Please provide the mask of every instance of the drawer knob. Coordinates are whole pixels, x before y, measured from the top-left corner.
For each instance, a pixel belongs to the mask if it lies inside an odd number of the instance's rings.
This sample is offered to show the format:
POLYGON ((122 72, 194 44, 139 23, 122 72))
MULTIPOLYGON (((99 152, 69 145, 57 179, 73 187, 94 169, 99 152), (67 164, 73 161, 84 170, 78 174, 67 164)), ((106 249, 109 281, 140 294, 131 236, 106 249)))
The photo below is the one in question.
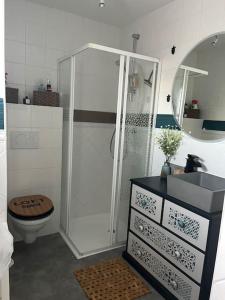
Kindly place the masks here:
POLYGON ((174 280, 173 280, 170 282, 173 289, 176 290, 178 289, 178 285, 176 281, 174 280))
POLYGON ((184 221, 185 220, 179 219, 178 221, 178 225, 183 229, 184 229, 186 225, 184 221))
POLYGON ((143 225, 139 225, 138 227, 141 232, 144 230, 144 226, 143 225))
POLYGON ((139 250, 137 250, 136 253, 139 258, 142 254, 143 253, 139 250))
POLYGON ((179 251, 175 251, 175 253, 174 253, 176 258, 178 258, 178 260, 181 256, 181 253, 179 251))

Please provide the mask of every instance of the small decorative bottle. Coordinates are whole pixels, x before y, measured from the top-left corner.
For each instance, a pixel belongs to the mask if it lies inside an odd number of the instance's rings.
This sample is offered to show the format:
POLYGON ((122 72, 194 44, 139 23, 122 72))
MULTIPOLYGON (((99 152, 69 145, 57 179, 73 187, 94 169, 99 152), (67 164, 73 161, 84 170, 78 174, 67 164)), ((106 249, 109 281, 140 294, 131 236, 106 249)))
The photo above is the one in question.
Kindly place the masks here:
POLYGON ((31 103, 31 101, 28 97, 27 95, 23 100, 23 104, 30 105, 31 103))
POLYGON ((47 91, 51 91, 50 92, 52 91, 51 83, 49 79, 47 82, 47 91))

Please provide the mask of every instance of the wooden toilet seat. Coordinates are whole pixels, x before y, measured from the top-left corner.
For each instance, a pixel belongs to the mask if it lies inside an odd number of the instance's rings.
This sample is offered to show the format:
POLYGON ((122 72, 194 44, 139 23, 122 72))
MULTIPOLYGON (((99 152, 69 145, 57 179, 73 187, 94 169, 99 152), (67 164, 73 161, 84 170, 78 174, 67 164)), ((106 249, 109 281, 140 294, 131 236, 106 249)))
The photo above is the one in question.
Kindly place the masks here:
POLYGON ((54 211, 54 207, 52 201, 47 197, 43 195, 30 195, 28 196, 18 197, 14 198, 9 202, 8 207, 8 211, 10 215, 18 219, 25 220, 35 220, 43 218, 48 216, 54 211))

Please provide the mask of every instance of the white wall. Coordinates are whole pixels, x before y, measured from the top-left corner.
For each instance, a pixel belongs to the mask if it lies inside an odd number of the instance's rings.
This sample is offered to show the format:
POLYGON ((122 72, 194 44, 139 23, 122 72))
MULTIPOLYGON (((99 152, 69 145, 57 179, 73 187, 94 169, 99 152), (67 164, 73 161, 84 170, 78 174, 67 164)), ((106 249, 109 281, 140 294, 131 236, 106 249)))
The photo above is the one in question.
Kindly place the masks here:
MULTIPOLYGON (((59 228, 61 196, 61 168, 62 146, 62 108, 55 107, 31 106, 20 104, 7 104, 8 150, 7 148, 8 160, 8 201, 14 197, 35 194, 43 194, 49 197, 53 202, 55 210, 52 219, 40 233, 40 235, 58 232, 59 228), (24 131, 33 131, 38 133, 39 141, 37 149, 13 149, 12 144, 12 132, 22 132, 24 131)), ((16 239, 20 238, 10 225, 10 227, 16 239)))
MULTIPOLYGON (((133 32, 137 32, 141 34, 141 38, 138 51, 147 55, 159 57, 162 63, 162 69, 159 100, 159 113, 163 113, 167 114, 172 112, 171 104, 166 102, 166 95, 171 94, 173 82, 177 68, 187 54, 201 41, 210 35, 214 35, 217 32, 221 32, 225 31, 225 0, 219 0, 214 1, 208 0, 176 0, 170 4, 138 20, 130 26, 124 29, 122 42, 123 48, 128 49, 130 36, 133 32), (177 46, 176 55, 171 55, 171 48, 173 45, 177 46)), ((176 163, 184 165, 187 153, 193 153, 203 158, 210 173, 220 176, 225 177, 225 151, 225 141, 215 142, 206 142, 198 141, 186 135, 182 146, 176 158, 176 163)), ((225 231, 225 215, 221 227, 221 232, 216 267, 214 277, 214 282, 220 282, 220 292, 213 294, 212 299, 221 299, 225 292, 225 282, 221 280, 225 279, 225 234, 221 234, 225 231)), ((154 157, 153 173, 158 175, 163 161, 163 156, 156 146, 154 157)))
POLYGON ((62 11, 35 4, 25 0, 6 0, 6 11, 5 15, 6 25, 5 37, 6 41, 6 70, 9 74, 8 79, 9 86, 19 88, 20 100, 27 94, 30 98, 33 93, 33 89, 36 89, 40 83, 46 84, 48 78, 52 81, 53 90, 57 88, 57 59, 74 49, 76 49, 89 42, 93 42, 115 47, 119 47, 120 34, 120 30, 115 27, 93 21, 74 14, 67 13, 62 11))

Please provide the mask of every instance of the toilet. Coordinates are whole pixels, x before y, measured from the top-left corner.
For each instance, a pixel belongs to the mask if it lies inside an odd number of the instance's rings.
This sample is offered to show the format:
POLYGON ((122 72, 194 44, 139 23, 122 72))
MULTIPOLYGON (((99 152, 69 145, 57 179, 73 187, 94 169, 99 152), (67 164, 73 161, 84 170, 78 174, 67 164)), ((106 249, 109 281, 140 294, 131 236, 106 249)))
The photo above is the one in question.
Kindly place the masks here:
POLYGON ((29 244, 34 242, 36 240, 38 233, 46 224, 51 219, 54 209, 52 201, 47 197, 43 195, 30 195, 28 196, 18 197, 11 200, 8 205, 8 215, 14 226, 16 231, 21 235, 25 243, 29 244))

